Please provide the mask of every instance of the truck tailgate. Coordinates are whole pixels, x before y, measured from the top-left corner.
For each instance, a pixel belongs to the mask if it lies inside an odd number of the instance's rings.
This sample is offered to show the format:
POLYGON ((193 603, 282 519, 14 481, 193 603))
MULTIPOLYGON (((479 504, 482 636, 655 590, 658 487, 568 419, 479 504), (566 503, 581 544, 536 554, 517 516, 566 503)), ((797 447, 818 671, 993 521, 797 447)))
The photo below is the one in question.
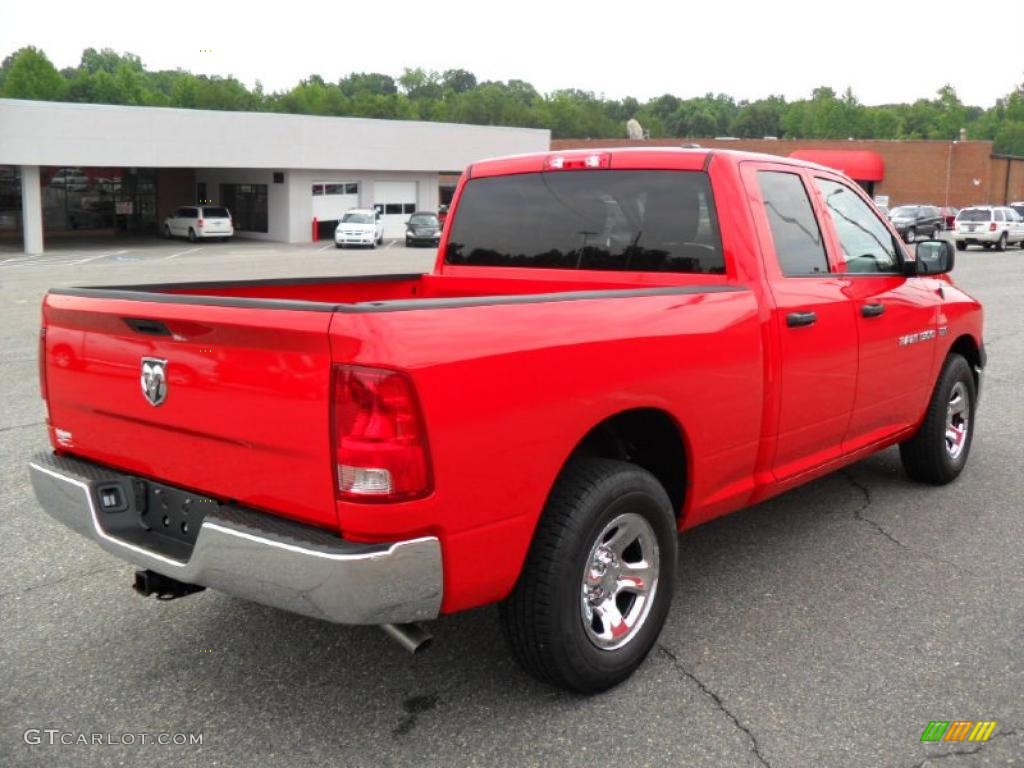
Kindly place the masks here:
POLYGON ((329 433, 329 388, 331 364, 328 332, 332 305, 260 302, 259 306, 197 306, 161 297, 153 301, 114 298, 83 294, 50 293, 44 302, 45 338, 45 370, 52 442, 59 450, 167 483, 331 528, 337 528, 329 433), (142 380, 147 365, 151 383, 156 368, 163 368, 165 392, 153 385, 148 398, 142 380))

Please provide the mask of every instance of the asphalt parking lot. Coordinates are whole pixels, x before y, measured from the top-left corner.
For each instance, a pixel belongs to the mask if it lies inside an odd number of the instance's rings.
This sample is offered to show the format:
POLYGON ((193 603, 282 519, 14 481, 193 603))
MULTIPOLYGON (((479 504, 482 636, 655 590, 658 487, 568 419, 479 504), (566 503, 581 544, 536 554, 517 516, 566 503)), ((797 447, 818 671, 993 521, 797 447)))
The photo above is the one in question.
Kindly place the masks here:
POLYGON ((123 242, 64 245, 37 259, 0 245, 0 542, 0 764, 8 765, 429 766, 880 766, 1024 766, 1024 532, 1021 424, 1024 417, 1024 251, 959 253, 955 280, 986 304, 989 365, 970 463, 959 481, 942 489, 914 485, 904 477, 894 449, 768 502, 706 525, 682 537, 676 603, 656 650, 631 681, 606 694, 586 699, 549 689, 522 674, 505 651, 493 608, 435 621, 435 644, 425 654, 412 658, 375 628, 335 627, 208 592, 171 602, 141 599, 130 590, 132 569, 53 521, 37 507, 24 467, 28 456, 47 447, 36 378, 39 302, 47 287, 230 278, 426 271, 434 252, 392 245, 378 251, 337 251, 329 244, 286 246, 237 240, 226 244, 123 242), (54 729, 75 734, 202 733, 202 745, 27 744, 27 729, 54 729), (921 733, 932 720, 997 720, 989 742, 921 744, 921 733))

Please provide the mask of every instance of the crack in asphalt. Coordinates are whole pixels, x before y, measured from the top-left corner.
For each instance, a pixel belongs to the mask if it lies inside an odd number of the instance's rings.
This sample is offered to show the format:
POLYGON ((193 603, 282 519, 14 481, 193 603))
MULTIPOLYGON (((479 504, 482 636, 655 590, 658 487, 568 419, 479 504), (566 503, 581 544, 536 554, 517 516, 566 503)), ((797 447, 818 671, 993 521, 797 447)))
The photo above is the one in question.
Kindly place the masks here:
POLYGON ((921 555, 927 559, 946 565, 955 571, 973 575, 970 571, 953 562, 935 556, 927 552, 911 546, 900 540, 877 521, 863 514, 874 502, 869 488, 856 479, 848 470, 844 469, 838 472, 847 480, 849 484, 863 495, 864 503, 853 511, 853 516, 856 520, 869 526, 877 533, 899 547, 912 553, 921 555))
POLYGON ((34 591, 40 589, 57 585, 73 579, 83 578, 107 571, 113 571, 120 567, 116 565, 108 565, 102 567, 83 572, 71 573, 55 580, 41 583, 20 589, 14 589, 0 592, 0 600, 7 598, 14 595, 23 595, 34 591))
POLYGON ((756 737, 750 729, 740 721, 738 717, 727 707, 720 696, 712 690, 693 673, 684 666, 676 654, 659 642, 656 647, 664 656, 668 658, 676 669, 699 688, 702 693, 713 701, 716 707, 731 720, 736 728, 745 734, 750 743, 752 752, 760 764, 768 768, 773 768, 761 750, 760 745, 756 737))
POLYGON ((45 424, 44 420, 43 421, 36 422, 25 424, 15 425, 4 427, 0 427, 0 433, 18 429, 21 429, 38 426, 45 424))
POLYGON ((1010 737, 1018 735, 1017 730, 1011 730, 993 735, 987 742, 980 743, 973 749, 940 753, 927 756, 919 763, 915 764, 914 768, 925 768, 932 761, 953 757, 974 755, 980 752, 984 746, 1000 738, 1010 737))

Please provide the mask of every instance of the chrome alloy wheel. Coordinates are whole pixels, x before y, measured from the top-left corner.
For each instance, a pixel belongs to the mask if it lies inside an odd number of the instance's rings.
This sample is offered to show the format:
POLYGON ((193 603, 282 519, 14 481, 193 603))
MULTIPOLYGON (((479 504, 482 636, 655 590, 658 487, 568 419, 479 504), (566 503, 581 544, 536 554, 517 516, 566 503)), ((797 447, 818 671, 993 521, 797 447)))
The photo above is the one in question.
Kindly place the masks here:
POLYGON ((954 460, 958 459, 964 449, 969 429, 970 409, 969 394, 966 386, 962 381, 958 381, 952 388, 947 409, 945 435, 946 450, 950 458, 954 460))
POLYGON ((607 524, 596 539, 585 564, 581 588, 581 617, 588 639, 601 650, 613 650, 623 647, 636 636, 649 614, 657 590, 659 570, 659 548, 655 533, 650 523, 641 515, 632 512, 619 515, 607 524))

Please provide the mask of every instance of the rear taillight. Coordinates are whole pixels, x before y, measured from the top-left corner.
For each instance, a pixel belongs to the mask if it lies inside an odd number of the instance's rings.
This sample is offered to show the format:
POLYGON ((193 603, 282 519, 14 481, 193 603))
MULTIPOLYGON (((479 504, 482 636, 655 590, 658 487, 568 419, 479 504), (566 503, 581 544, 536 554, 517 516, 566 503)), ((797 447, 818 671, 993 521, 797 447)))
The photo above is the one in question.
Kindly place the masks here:
POLYGON ((41 396, 44 401, 48 401, 48 395, 46 377, 46 327, 41 327, 39 335, 38 358, 38 368, 40 392, 41 396))
POLYGON ((332 391, 332 435, 338 495, 341 499, 367 501, 392 501, 413 499, 427 495, 431 490, 431 477, 426 436, 422 416, 411 380, 403 373, 385 369, 344 365, 333 368, 332 391))
POLYGON ((203 228, 204 224, 204 220, 200 217, 197 221, 197 227, 199 228, 203 228))
POLYGON ((994 221, 990 223, 989 230, 993 232, 997 230, 997 225, 994 221))

